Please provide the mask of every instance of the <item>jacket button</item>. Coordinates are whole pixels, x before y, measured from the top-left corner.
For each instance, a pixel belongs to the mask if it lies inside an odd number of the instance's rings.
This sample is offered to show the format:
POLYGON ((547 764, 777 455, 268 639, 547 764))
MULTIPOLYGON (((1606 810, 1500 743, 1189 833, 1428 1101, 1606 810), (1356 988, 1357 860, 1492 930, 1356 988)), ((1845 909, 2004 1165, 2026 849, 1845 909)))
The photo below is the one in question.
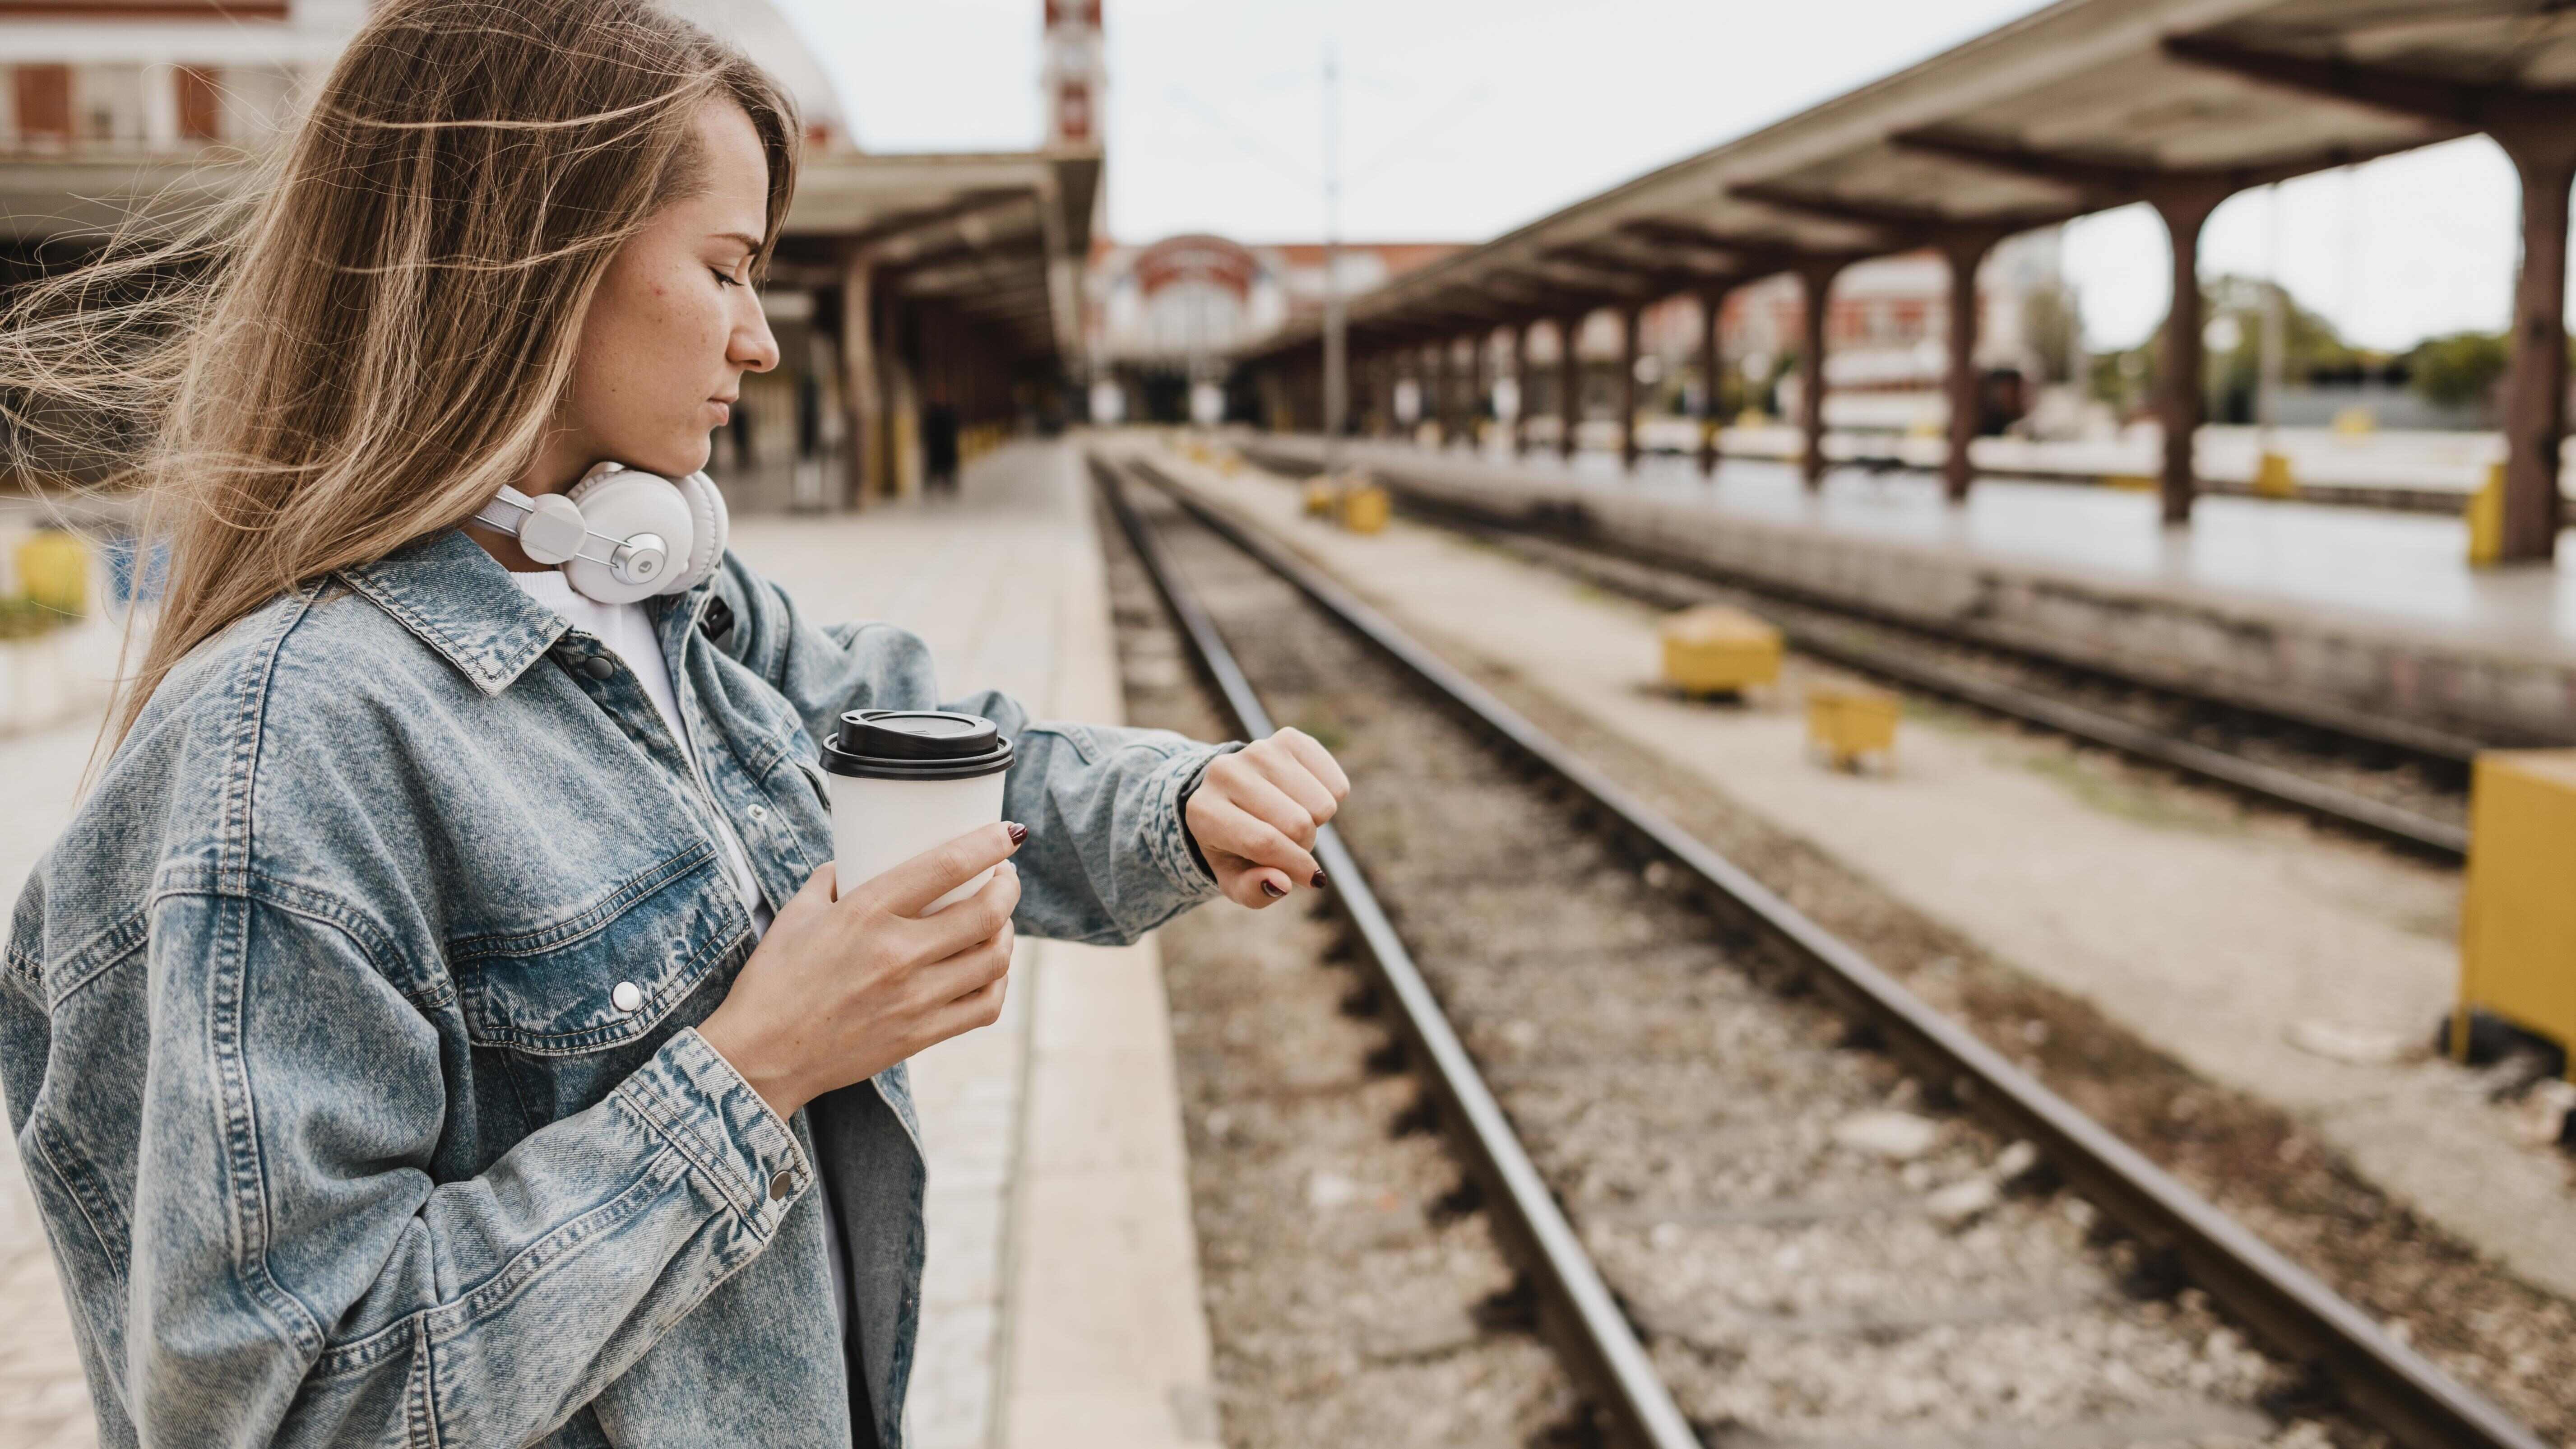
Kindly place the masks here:
POLYGON ((750 819, 756 823, 765 821, 768 813, 763 805, 754 804, 750 806, 747 813, 750 819))
POLYGON ((631 1014, 637 1011, 642 1003, 642 993, 636 984, 630 981, 617 983, 612 990, 611 999, 616 1009, 622 1013, 631 1014))
POLYGON ((794 1191, 794 1181, 791 1173, 787 1171, 780 1171, 773 1176, 769 1183, 769 1196, 773 1201, 786 1199, 794 1191))
POLYGON ((612 677, 616 671, 616 663, 605 654, 592 655, 584 665, 585 672, 594 680, 605 681, 612 677))

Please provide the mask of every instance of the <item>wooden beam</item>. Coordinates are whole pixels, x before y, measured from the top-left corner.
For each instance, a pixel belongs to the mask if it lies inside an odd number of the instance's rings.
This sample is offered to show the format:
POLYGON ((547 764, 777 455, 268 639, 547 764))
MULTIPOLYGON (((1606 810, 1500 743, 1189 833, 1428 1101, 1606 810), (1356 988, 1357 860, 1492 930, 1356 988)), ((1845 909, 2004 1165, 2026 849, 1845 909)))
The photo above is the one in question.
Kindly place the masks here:
POLYGON ((2280 87, 2471 130, 2530 120, 2545 111, 2561 122, 2576 120, 2576 90, 2531 88, 2461 81, 2336 57, 2320 58, 2271 51, 2212 36, 2171 36, 2162 42, 2164 52, 2175 59, 2280 87))
POLYGON ((1807 192, 1766 182, 1729 186, 1730 193, 1769 206, 1810 214, 1821 218, 1878 227, 1911 239, 1935 240, 1955 230, 1990 231, 2001 237, 2059 223, 2084 213, 2081 207, 2062 207, 2009 212, 1986 216, 1964 216, 1913 204, 1866 200, 1807 192))

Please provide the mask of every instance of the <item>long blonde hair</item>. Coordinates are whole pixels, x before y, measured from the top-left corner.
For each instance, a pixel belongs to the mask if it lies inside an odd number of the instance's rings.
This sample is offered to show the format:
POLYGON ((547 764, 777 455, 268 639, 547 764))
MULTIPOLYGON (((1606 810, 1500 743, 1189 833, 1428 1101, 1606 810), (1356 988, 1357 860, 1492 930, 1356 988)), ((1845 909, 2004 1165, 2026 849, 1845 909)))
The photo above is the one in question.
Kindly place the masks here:
POLYGON ((291 139, 254 183, 174 236, 112 243, 100 260, 25 288, 0 319, 0 461, 28 476, 74 468, 105 489, 141 493, 141 558, 166 545, 167 573, 139 665, 123 683, 104 742, 120 743, 154 689, 184 655, 283 591, 462 522, 531 464, 570 377, 582 317, 617 247, 696 178, 693 121, 708 99, 731 99, 751 117, 768 159, 767 233, 754 266, 764 267, 794 186, 799 131, 791 100, 741 54, 645 0, 388 0, 352 40, 291 139))

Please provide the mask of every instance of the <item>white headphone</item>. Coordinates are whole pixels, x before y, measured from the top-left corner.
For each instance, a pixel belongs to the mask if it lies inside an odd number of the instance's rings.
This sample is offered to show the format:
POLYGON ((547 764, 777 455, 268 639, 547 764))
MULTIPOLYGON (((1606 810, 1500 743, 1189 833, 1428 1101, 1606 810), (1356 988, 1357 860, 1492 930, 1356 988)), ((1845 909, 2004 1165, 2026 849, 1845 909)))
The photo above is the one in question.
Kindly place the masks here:
POLYGON ((613 462, 595 464, 568 492, 533 498, 507 485, 472 520, 516 538, 528 557, 543 565, 560 565, 571 590, 596 602, 616 604, 683 592, 711 576, 722 560, 728 529, 728 512, 721 493, 702 470, 673 481, 613 462))

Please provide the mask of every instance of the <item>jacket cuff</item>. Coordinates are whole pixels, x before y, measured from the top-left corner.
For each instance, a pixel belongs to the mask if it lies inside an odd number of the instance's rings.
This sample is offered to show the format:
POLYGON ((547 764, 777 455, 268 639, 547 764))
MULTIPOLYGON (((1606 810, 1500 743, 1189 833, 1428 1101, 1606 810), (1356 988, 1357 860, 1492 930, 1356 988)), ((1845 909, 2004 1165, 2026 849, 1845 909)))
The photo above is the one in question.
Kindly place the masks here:
POLYGON ((1217 880, 1187 826, 1184 810, 1190 795, 1195 792, 1209 764, 1218 756, 1244 749, 1242 741, 1222 745, 1204 746, 1176 753, 1157 771, 1148 794, 1148 818, 1161 822, 1148 830, 1147 854, 1177 890, 1193 901, 1215 895, 1217 880))
POLYGON ((710 1188, 729 1202, 745 1225, 765 1242, 814 1180, 813 1170, 790 1128, 722 1056, 693 1028, 679 1032, 617 1089, 620 1097, 690 1162, 710 1188))

